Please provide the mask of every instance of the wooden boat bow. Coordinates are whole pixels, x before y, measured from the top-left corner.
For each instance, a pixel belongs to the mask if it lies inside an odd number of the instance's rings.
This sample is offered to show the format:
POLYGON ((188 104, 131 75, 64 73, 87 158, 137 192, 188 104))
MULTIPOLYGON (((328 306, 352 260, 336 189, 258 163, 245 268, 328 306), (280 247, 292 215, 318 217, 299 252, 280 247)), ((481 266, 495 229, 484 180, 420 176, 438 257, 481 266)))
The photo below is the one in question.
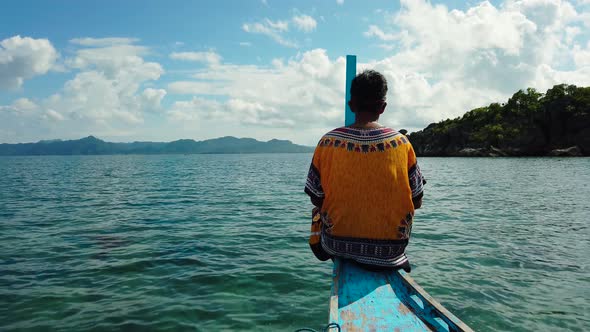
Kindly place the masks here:
POLYGON ((402 271, 382 271, 378 272, 365 270, 351 260, 335 259, 334 263, 332 292, 330 302, 330 322, 338 323, 343 331, 419 331, 472 332, 470 328, 435 300, 425 291, 406 273, 402 271))

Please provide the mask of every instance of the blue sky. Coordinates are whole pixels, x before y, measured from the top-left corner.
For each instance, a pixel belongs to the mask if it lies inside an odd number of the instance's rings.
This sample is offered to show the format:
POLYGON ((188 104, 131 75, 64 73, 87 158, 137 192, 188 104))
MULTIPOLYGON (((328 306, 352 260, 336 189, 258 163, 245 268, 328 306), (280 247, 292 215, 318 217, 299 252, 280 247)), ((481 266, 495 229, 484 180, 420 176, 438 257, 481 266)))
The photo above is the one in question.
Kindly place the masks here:
POLYGON ((204 139, 230 135, 265 140, 273 138, 289 139, 297 143, 314 145, 323 132, 342 124, 344 99, 344 58, 346 54, 357 54, 360 69, 371 68, 384 72, 389 81, 388 108, 381 122, 392 127, 418 130, 433 122, 458 116, 475 107, 506 99, 518 89, 533 87, 543 91, 559 82, 590 86, 590 0, 427 1, 423 0, 382 1, 319 1, 211 1, 198 1, 53 1, 4 1, 0 21, 0 142, 24 142, 58 138, 69 139, 92 135, 112 141, 204 139))

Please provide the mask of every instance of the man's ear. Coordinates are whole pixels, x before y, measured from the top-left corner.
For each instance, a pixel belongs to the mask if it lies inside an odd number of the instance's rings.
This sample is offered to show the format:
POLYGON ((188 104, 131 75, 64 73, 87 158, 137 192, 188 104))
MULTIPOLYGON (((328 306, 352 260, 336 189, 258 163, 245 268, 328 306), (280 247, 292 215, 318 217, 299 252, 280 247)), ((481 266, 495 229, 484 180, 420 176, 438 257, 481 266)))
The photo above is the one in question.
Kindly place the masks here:
POLYGON ((384 112, 387 105, 387 104, 388 103, 384 102, 381 107, 380 112, 379 110, 379 114, 382 114, 384 112))
POLYGON ((351 100, 349 100, 348 103, 348 105, 353 113, 356 113, 356 104, 351 100))

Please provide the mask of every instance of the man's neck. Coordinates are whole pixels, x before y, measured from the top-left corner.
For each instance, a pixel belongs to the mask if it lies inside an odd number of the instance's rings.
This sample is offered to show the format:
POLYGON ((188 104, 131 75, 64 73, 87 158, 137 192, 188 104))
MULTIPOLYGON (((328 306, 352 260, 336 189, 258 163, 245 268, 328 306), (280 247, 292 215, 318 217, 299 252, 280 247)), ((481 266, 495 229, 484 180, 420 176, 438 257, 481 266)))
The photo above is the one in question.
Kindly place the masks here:
POLYGON ((351 127, 362 128, 376 128, 383 127, 377 122, 379 119, 379 114, 370 113, 364 112, 359 112, 355 114, 355 121, 351 126, 351 127))

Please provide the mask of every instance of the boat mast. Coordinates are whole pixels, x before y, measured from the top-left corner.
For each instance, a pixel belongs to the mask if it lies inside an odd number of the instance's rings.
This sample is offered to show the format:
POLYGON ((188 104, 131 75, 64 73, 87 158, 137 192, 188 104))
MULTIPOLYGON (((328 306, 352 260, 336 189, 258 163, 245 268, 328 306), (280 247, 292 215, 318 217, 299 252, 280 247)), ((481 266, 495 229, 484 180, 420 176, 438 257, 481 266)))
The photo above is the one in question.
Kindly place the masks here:
POLYGON ((356 55, 346 55, 346 72, 345 95, 345 126, 352 125, 355 121, 355 114, 353 113, 348 105, 348 101, 350 100, 350 90, 352 81, 356 75, 356 55))

